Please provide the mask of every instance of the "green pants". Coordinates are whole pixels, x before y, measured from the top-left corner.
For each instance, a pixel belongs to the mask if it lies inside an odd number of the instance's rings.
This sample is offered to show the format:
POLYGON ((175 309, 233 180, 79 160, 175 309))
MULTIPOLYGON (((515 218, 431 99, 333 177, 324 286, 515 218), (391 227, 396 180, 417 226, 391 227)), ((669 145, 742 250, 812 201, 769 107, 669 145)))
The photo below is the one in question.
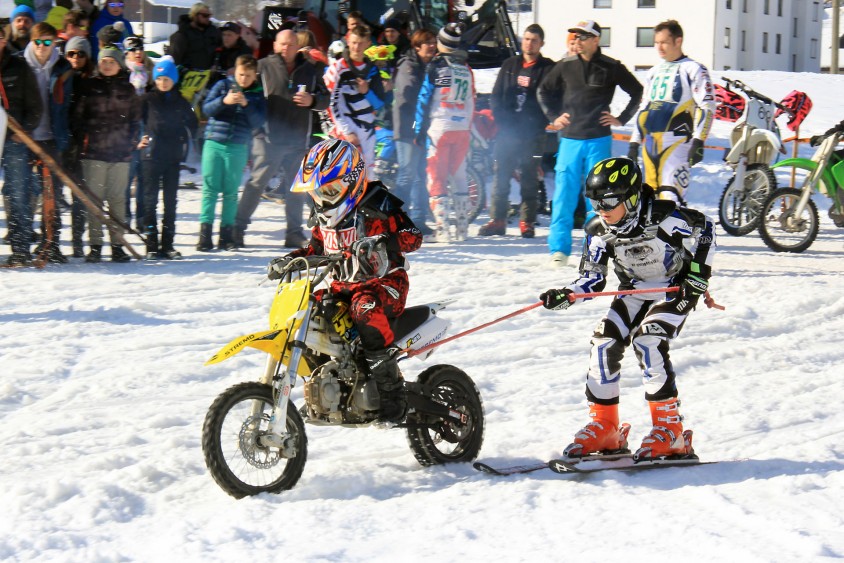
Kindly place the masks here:
POLYGON ((200 219, 201 224, 214 224, 215 210, 219 194, 222 194, 221 227, 234 226, 238 203, 238 192, 243 172, 248 160, 248 144, 225 144, 210 140, 206 140, 203 146, 201 166, 203 179, 202 200, 200 219))

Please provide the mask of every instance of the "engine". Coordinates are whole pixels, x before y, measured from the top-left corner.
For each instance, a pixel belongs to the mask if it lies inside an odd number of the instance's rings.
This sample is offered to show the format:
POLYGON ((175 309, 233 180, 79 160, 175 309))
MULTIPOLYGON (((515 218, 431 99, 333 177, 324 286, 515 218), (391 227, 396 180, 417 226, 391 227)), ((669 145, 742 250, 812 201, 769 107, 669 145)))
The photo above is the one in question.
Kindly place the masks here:
POLYGON ((379 396, 375 382, 369 379, 351 364, 342 364, 332 359, 318 368, 304 386, 304 394, 308 417, 308 422, 335 425, 355 425, 368 423, 376 418, 379 407, 379 396))

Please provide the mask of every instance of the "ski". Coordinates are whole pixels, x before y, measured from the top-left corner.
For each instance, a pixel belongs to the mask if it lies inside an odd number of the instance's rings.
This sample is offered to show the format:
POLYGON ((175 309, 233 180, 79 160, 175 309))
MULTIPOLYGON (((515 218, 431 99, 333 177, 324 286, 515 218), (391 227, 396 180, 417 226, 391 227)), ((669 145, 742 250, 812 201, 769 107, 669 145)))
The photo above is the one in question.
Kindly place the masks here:
POLYGON ((680 458, 674 458, 658 459, 636 462, 632 456, 615 460, 593 460, 574 464, 567 460, 560 459, 552 460, 548 463, 548 467, 557 474, 583 474, 609 470, 624 471, 630 471, 685 466, 692 466, 719 463, 715 461, 702 461, 694 454, 680 458))
POLYGON ((530 462, 523 464, 497 467, 483 462, 477 462, 473 463, 474 469, 487 474, 498 476, 504 476, 529 473, 540 470, 549 468, 552 461, 564 461, 573 466, 588 461, 592 462, 599 461, 612 461, 630 458, 632 454, 629 450, 608 454, 594 454, 581 458, 567 458, 563 460, 540 461, 530 462))

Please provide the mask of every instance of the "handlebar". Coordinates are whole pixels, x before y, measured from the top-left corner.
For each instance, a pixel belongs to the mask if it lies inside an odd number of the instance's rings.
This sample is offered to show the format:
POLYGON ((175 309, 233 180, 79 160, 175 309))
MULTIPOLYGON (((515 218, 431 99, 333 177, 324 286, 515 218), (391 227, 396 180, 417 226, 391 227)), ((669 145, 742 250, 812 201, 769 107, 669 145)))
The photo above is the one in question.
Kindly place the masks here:
POLYGON ((753 89, 753 88, 739 80, 731 79, 722 75, 721 78, 726 84, 742 91, 749 96, 757 99, 765 103, 770 104, 792 116, 793 114, 792 110, 753 89))

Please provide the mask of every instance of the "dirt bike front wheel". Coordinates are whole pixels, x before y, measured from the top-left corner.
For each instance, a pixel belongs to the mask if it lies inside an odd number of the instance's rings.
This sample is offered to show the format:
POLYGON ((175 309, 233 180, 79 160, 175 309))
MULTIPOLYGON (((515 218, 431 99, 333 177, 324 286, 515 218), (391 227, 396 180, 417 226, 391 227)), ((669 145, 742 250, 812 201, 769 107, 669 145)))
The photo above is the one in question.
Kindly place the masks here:
POLYGON ((418 381, 429 396, 463 415, 463 422, 452 418, 443 418, 413 412, 408 419, 407 437, 411 449, 419 464, 426 466, 457 462, 470 462, 478 456, 483 442, 485 426, 484 411, 480 393, 474 383, 465 372, 451 365, 438 365, 429 368, 419 375, 418 381))
POLYGON ((766 164, 750 164, 746 170, 743 185, 736 181, 735 174, 729 181, 723 192, 719 201, 719 218, 722 228, 729 234, 733 236, 743 236, 750 233, 758 227, 760 220, 760 210, 766 199, 777 187, 776 179, 772 170, 766 164))
POLYGON ((782 188, 771 193, 763 206, 759 228, 761 237, 767 246, 777 252, 788 252, 799 253, 809 248, 817 237, 819 230, 819 217, 817 207, 810 198, 800 215, 796 215, 796 209, 802 194, 802 190, 793 188, 782 188))
POLYGON ((267 431, 274 404, 272 387, 258 382, 246 382, 231 387, 218 396, 209 409, 203 426, 202 445, 206 464, 213 478, 222 489, 235 498, 241 498, 265 492, 276 493, 290 489, 297 483, 303 471, 307 455, 307 439, 302 418, 292 403, 288 405, 286 422, 287 444, 283 451, 279 448, 265 446, 260 439, 267 431))

